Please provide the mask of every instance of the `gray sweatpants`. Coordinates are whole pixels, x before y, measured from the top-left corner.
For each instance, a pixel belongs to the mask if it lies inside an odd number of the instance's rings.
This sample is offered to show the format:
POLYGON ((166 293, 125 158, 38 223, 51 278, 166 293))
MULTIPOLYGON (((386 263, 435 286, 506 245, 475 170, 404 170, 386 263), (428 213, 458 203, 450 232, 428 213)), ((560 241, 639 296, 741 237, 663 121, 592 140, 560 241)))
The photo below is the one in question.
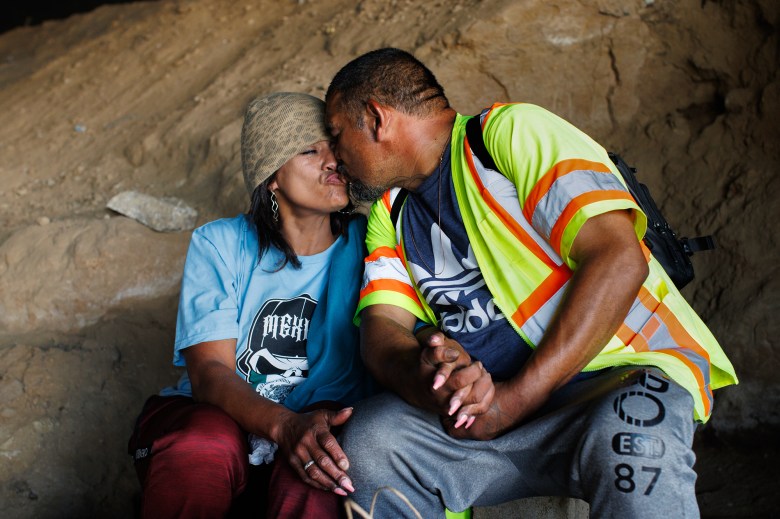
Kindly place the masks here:
MULTIPOLYGON (((359 403, 341 435, 341 444, 350 460, 350 475, 356 489, 353 499, 368 511, 376 489, 390 485, 407 497, 424 518, 444 517, 444 506, 456 512, 472 506, 486 506, 531 496, 567 496, 581 498, 589 503, 592 517, 668 518, 700 517, 695 496, 694 454, 691 448, 694 429, 692 397, 656 368, 618 368, 590 379, 569 384, 555 394, 548 405, 520 427, 496 439, 487 441, 455 440, 445 433, 437 416, 410 406, 394 394, 385 393, 359 403)), ((410 509, 390 492, 382 492, 377 501, 375 518, 414 517, 410 509)))

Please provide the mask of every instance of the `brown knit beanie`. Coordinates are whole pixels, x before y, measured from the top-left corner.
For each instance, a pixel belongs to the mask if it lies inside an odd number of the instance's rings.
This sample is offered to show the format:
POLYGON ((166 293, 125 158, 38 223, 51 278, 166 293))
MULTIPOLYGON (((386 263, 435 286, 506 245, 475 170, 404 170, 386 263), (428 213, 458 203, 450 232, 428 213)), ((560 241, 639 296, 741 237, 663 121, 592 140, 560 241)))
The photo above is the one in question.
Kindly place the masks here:
POLYGON ((291 158, 304 150, 307 146, 330 138, 325 126, 325 102, 310 95, 301 93, 279 92, 251 100, 245 114, 241 137, 241 153, 244 181, 251 196, 257 186, 267 179, 291 158))

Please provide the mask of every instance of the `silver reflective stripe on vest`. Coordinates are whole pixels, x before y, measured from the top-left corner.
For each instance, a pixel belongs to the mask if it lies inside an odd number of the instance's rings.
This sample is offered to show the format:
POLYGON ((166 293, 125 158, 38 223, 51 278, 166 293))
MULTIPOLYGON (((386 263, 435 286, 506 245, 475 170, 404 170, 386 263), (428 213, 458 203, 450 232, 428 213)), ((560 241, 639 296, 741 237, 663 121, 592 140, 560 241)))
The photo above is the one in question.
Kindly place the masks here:
MULTIPOLYGON (((562 265, 563 261, 548 242, 537 231, 525 217, 522 212, 516 186, 506 176, 501 173, 485 167, 472 151, 472 157, 475 169, 483 185, 497 202, 533 240, 556 265, 562 265)), ((489 111, 485 109, 480 116, 480 122, 482 126, 489 111)))
POLYGON ((640 333, 641 329, 649 320, 652 317, 653 313, 643 305, 639 297, 636 297, 624 322, 624 324, 636 334, 640 333))
MULTIPOLYGON (((649 310, 641 301, 637 296, 624 323, 631 331, 646 341, 648 351, 660 353, 676 352, 686 357, 699 371, 707 389, 704 393, 710 401, 710 410, 712 403, 712 395, 709 389, 710 383, 710 364, 709 359, 703 357, 695 351, 678 343, 672 335, 667 325, 657 312, 649 310), (652 326, 657 328, 651 333, 647 329, 652 326)), ((666 307, 653 298, 648 298, 656 308, 666 309, 666 307)), ((676 319, 672 313, 667 310, 669 318, 676 319)), ((635 346, 635 351, 640 352, 635 346)), ((696 340, 691 337, 691 341, 696 340)))
POLYGON ((513 183, 501 173, 484 167, 477 157, 472 153, 475 168, 483 185, 495 200, 545 253, 556 265, 562 265, 563 261, 546 240, 534 228, 524 216, 518 198, 517 190, 513 183))
POLYGON ((577 197, 589 192, 608 190, 614 190, 627 191, 614 174, 587 170, 575 170, 561 176, 555 180, 547 193, 542 197, 534 210, 532 221, 534 228, 538 229, 549 240, 553 228, 568 205, 577 197))
POLYGON ((410 284, 409 276, 400 258, 395 257, 391 258, 382 256, 375 259, 369 262, 365 263, 362 290, 366 288, 368 284, 372 281, 384 279, 389 279, 402 282, 408 285, 410 284))

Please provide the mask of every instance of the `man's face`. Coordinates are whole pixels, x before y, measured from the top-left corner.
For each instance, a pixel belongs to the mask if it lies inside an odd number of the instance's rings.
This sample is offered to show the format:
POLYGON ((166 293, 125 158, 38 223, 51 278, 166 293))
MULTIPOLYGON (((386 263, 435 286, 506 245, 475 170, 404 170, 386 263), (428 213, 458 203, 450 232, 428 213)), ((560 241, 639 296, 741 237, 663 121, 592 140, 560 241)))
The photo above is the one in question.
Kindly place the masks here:
POLYGON ((350 192, 356 201, 371 201, 380 197, 390 186, 384 173, 385 165, 381 157, 381 149, 365 120, 362 128, 358 128, 349 118, 342 108, 337 95, 327 101, 326 112, 326 121, 334 141, 336 157, 340 164, 340 170, 349 180, 351 184, 350 192))

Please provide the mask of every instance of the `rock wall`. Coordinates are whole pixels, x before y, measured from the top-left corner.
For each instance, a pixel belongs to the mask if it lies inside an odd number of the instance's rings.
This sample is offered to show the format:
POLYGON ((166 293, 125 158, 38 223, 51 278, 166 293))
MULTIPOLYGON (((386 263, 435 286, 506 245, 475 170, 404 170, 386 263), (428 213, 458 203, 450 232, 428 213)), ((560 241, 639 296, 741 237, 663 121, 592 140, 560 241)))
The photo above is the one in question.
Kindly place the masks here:
POLYGON ((684 293, 722 342, 738 370, 742 384, 718 392, 715 414, 707 428, 722 434, 779 427, 780 386, 776 374, 778 323, 777 228, 780 188, 777 178, 780 87, 777 76, 779 3, 773 1, 569 0, 461 0, 426 2, 421 0, 291 1, 163 0, 100 8, 89 14, 0 34, 0 461, 0 513, 3 517, 130 516, 137 485, 124 444, 145 397, 176 379, 170 364, 178 286, 189 233, 156 233, 105 208, 107 200, 130 189, 157 197, 178 197, 197 209, 200 223, 246 210, 238 150, 242 110, 252 96, 278 90, 302 91, 321 96, 339 66, 366 50, 391 45, 411 50, 434 70, 457 110, 470 114, 495 101, 537 102, 565 117, 637 166, 671 221, 684 234, 714 233, 720 248, 694 257, 698 278, 684 293))

